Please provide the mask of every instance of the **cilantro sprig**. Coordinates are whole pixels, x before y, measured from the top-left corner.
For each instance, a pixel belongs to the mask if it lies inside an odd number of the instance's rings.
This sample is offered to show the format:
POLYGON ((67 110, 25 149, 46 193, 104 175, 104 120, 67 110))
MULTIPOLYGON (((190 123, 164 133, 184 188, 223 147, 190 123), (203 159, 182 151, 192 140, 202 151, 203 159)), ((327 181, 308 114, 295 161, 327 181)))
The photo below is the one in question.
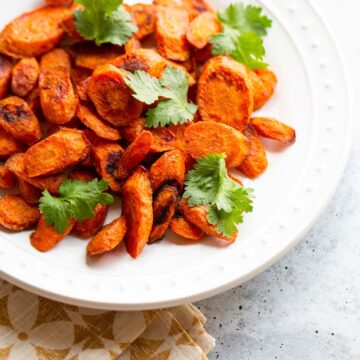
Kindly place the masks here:
POLYGON ((134 92, 133 97, 146 104, 150 105, 159 100, 157 106, 148 110, 146 114, 146 126, 150 128, 153 127, 183 124, 193 119, 198 107, 194 103, 189 103, 187 98, 189 85, 189 80, 187 75, 180 69, 170 66, 165 69, 162 74, 160 79, 151 76, 145 72, 137 70, 134 74, 127 72, 127 77, 123 78, 126 83, 134 92))
POLYGON ((212 50, 214 55, 228 55, 252 69, 266 68, 268 64, 264 62, 265 50, 262 37, 266 35, 268 28, 272 26, 272 21, 266 16, 262 14, 262 8, 250 5, 246 6, 239 2, 230 5, 223 11, 218 11, 218 18, 223 27, 223 31, 213 36, 210 41, 212 45, 212 50))
POLYGON ((98 46, 105 43, 110 43, 122 46, 122 45, 126 44, 133 34, 137 31, 137 27, 133 25, 131 15, 120 6, 123 2, 123 0, 75 0, 76 3, 83 6, 83 10, 74 10, 75 22, 77 30, 85 40, 94 40, 98 46))
POLYGON ((47 190, 43 191, 39 207, 48 226, 54 225, 55 230, 62 235, 69 226, 69 220, 72 219, 79 221, 83 221, 94 216, 94 209, 97 204, 106 205, 110 205, 113 201, 113 197, 109 194, 103 192, 107 190, 108 186, 107 182, 103 180, 99 181, 95 178, 92 182, 87 182, 76 180, 64 180, 59 189, 59 197, 52 196, 47 190))
POLYGON ((225 161, 226 156, 223 154, 210 154, 205 157, 197 159, 195 167, 186 175, 184 198, 187 198, 190 206, 209 205, 208 215, 207 219, 211 225, 215 225, 218 232, 229 237, 237 230, 236 225, 243 222, 243 212, 247 213, 253 211, 253 190, 249 188, 243 188, 236 182, 229 177, 225 161))

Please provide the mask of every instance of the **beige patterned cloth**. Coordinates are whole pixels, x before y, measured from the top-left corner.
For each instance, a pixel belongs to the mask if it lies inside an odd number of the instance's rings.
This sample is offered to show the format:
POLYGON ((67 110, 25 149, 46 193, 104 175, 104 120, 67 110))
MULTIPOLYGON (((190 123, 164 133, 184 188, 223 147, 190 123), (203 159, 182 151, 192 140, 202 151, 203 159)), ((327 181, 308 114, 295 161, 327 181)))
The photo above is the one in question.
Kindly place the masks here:
POLYGON ((185 305, 165 310, 129 312, 122 312, 94 310, 71 306, 55 302, 38 296, 18 288, 0 279, 0 360, 104 360, 202 360, 207 359, 207 355, 214 347, 215 341, 206 331, 204 325, 206 319, 200 311, 192 305, 185 305))

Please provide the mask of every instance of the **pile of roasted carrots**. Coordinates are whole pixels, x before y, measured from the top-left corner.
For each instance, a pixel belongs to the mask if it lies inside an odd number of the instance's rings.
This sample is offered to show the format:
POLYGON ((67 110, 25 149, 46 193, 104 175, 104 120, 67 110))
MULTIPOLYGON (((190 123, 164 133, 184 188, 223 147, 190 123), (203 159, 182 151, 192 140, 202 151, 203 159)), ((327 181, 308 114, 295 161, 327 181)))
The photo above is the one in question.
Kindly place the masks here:
POLYGON ((252 70, 229 56, 213 56, 209 40, 223 29, 215 10, 203 0, 154 0, 153 4, 122 5, 123 10, 130 14, 137 29, 124 46, 110 44, 96 45, 94 41, 85 41, 76 26, 74 11, 82 8, 71 0, 46 0, 46 6, 20 16, 7 25, 0 34, 0 157, 4 162, 0 167, 0 187, 6 189, 18 189, 18 194, 7 195, 0 199, 0 225, 10 231, 21 231, 37 226, 31 237, 31 244, 40 251, 48 251, 70 233, 83 238, 92 238, 87 247, 88 255, 102 254, 115 248, 124 240, 127 250, 132 257, 138 257, 146 244, 161 240, 168 229, 183 237, 197 242, 206 234, 234 242, 237 232, 225 237, 207 218, 207 206, 192 206, 182 197, 186 176, 198 159, 211 154, 226 154, 226 168, 238 170, 251 180, 262 174, 267 168, 266 152, 260 136, 288 144, 295 142, 295 131, 290 127, 274 119, 253 116, 253 111, 261 108, 273 95, 277 82, 275 74, 266 68, 252 70), (189 83, 188 102, 197 105, 195 116, 189 121, 175 125, 147 127, 144 119, 146 112, 155 107, 138 100, 125 80, 128 72, 142 71, 158 79, 168 67, 179 69, 186 74, 189 83), (98 203, 93 211, 93 216, 83 221, 70 218, 66 230, 61 233, 48 223, 38 207, 44 189, 56 197, 65 179, 89 182, 96 178, 106 180, 110 192, 122 199, 122 215, 104 227, 109 205, 98 203))

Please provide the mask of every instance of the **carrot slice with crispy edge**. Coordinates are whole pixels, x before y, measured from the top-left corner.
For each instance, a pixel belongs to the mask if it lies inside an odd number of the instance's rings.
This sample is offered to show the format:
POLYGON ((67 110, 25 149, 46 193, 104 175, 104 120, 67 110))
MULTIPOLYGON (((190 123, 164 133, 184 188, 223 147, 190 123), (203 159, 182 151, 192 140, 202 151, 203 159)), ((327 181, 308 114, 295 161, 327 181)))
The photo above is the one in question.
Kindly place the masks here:
POLYGON ((44 217, 41 215, 39 220, 37 226, 36 230, 30 235, 30 239, 31 245, 39 251, 44 252, 48 251, 52 249, 70 233, 74 225, 74 220, 70 220, 68 227, 63 234, 59 234, 54 228, 53 225, 47 227, 44 217))
POLYGON ((6 229, 10 231, 16 232, 25 230, 30 228, 35 225, 39 218, 40 214, 38 207, 33 207, 26 203, 26 202, 21 195, 6 195, 0 199, 0 225, 6 229))
POLYGON ((150 233, 152 228, 153 222, 152 191, 148 171, 144 168, 140 166, 124 184, 122 190, 122 200, 123 212, 126 218, 128 229, 125 238, 125 242, 128 253, 135 259, 143 250, 149 239, 150 233))
POLYGON ((142 40, 152 34, 155 30, 155 6, 152 4, 143 4, 137 3, 139 4, 130 5, 124 4, 127 11, 132 15, 134 23, 138 28, 137 33, 136 31, 135 36, 138 40, 142 40))
POLYGON ((184 186, 185 174, 185 160, 183 152, 178 150, 173 150, 163 154, 150 168, 150 176, 151 180, 152 188, 154 192, 158 190, 162 185, 167 184, 174 184, 181 192, 184 186))
POLYGON ((84 102, 79 102, 79 103, 76 115, 81 122, 90 129, 94 131, 96 135, 103 139, 116 141, 120 139, 121 137, 120 131, 111 126, 103 121, 96 113, 94 109, 88 104, 84 102))
POLYGON ((69 7, 73 4, 73 0, 45 0, 46 4, 50 6, 60 6, 69 7))
POLYGON ((153 143, 150 149, 151 154, 152 153, 159 153, 172 150, 177 149, 177 143, 175 134, 168 128, 166 127, 157 127, 159 128, 155 128, 149 129, 153 136, 153 143))
POLYGON ((237 230, 231 237, 227 237, 221 234, 216 230, 215 226, 210 224, 207 219, 209 206, 197 206, 191 207, 188 203, 186 199, 181 199, 179 204, 179 208, 180 212, 184 215, 185 219, 192 223, 202 230, 205 234, 226 240, 230 242, 235 242, 237 235, 237 230))
POLYGON ((176 209, 178 193, 176 187, 166 185, 160 189, 155 196, 153 203, 153 225, 149 239, 148 243, 150 244, 160 240, 164 237, 165 233, 169 226, 169 224, 174 215, 176 209))
POLYGON ((41 137, 42 133, 39 121, 28 105, 27 102, 20 98, 15 96, 12 96, 7 98, 0 100, 0 127, 17 139, 24 142, 29 145, 30 145, 38 141, 41 137))
POLYGON ((268 69, 258 69, 260 70, 250 71, 250 77, 252 81, 254 92, 254 110, 257 110, 264 106, 274 94, 277 83, 277 78, 274 72, 268 69))
POLYGON ((110 251, 116 248, 123 240, 127 231, 127 224, 125 216, 121 216, 121 217, 104 226, 92 239, 88 244, 87 249, 87 254, 91 256, 99 255, 110 251))
POLYGON ((125 70, 119 69, 112 65, 104 65, 96 68, 88 84, 87 95, 93 103, 98 113, 107 121, 116 126, 124 126, 136 119, 139 118, 143 107, 142 103, 133 98, 132 92, 123 79, 126 74, 125 70))
POLYGON ((251 119, 251 123, 259 135, 261 136, 287 144, 291 144, 295 142, 296 138, 296 134, 295 130, 291 127, 277 120, 269 118, 263 117, 255 117, 251 119))
POLYGON ((198 84, 197 102, 199 107, 200 115, 203 120, 210 120, 220 122, 233 127, 243 132, 249 121, 253 110, 253 93, 252 84, 245 66, 230 58, 225 56, 219 56, 209 60, 206 64, 200 76, 198 84))
POLYGON ((186 130, 184 136, 187 150, 193 158, 200 158, 212 153, 219 154, 226 154, 226 164, 228 168, 238 167, 248 154, 249 150, 249 141, 242 133, 235 129, 224 124, 211 121, 200 121, 189 126, 186 130))
POLYGON ((11 81, 12 69, 12 65, 10 61, 6 58, 0 54, 0 99, 4 98, 7 94, 10 86, 11 81))
POLYGON ((27 203, 31 205, 38 205, 40 197, 41 197, 41 190, 32 185, 21 178, 19 176, 17 180, 18 182, 19 190, 22 196, 27 203))
POLYGON ((135 50, 141 48, 141 42, 134 36, 129 39, 124 48, 126 54, 130 53, 135 50))
POLYGON ((0 158, 2 159, 6 159, 12 155, 16 153, 22 152, 25 151, 25 146, 11 135, 0 128, 0 158))
POLYGON ((40 70, 39 64, 35 57, 29 58, 24 58, 19 61, 14 67, 12 72, 11 89, 13 93, 21 97, 24 97, 29 94, 30 91, 34 89, 37 84, 39 76, 40 70))
POLYGON ((145 127, 145 122, 143 118, 138 118, 122 129, 122 135, 127 142, 131 143, 144 131, 145 127))
POLYGON ((82 181, 89 182, 97 178, 97 175, 94 170, 87 168, 77 167, 79 168, 75 168, 71 173, 69 177, 73 180, 78 180, 82 181))
POLYGON ((0 165, 0 188, 7 189, 12 189, 16 187, 16 178, 14 174, 8 168, 3 165, 0 165))
POLYGON ((170 230, 176 234, 184 238, 191 240, 197 241, 204 237, 204 232, 199 228, 190 222, 185 219, 184 217, 176 215, 170 222, 169 227, 170 230))

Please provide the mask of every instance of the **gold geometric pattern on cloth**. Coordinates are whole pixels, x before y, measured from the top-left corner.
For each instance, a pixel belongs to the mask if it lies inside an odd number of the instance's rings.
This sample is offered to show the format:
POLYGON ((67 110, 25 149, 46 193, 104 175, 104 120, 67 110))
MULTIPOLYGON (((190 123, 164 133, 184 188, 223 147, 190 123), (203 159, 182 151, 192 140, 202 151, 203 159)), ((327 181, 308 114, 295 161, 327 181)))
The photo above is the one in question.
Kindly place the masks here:
POLYGON ((205 331, 204 324, 206 319, 200 311, 191 304, 180 306, 166 310, 127 312, 106 311, 82 308, 63 304, 43 298, 18 288, 0 278, 0 360, 124 360, 207 360, 207 354, 215 347, 215 340, 205 331))

